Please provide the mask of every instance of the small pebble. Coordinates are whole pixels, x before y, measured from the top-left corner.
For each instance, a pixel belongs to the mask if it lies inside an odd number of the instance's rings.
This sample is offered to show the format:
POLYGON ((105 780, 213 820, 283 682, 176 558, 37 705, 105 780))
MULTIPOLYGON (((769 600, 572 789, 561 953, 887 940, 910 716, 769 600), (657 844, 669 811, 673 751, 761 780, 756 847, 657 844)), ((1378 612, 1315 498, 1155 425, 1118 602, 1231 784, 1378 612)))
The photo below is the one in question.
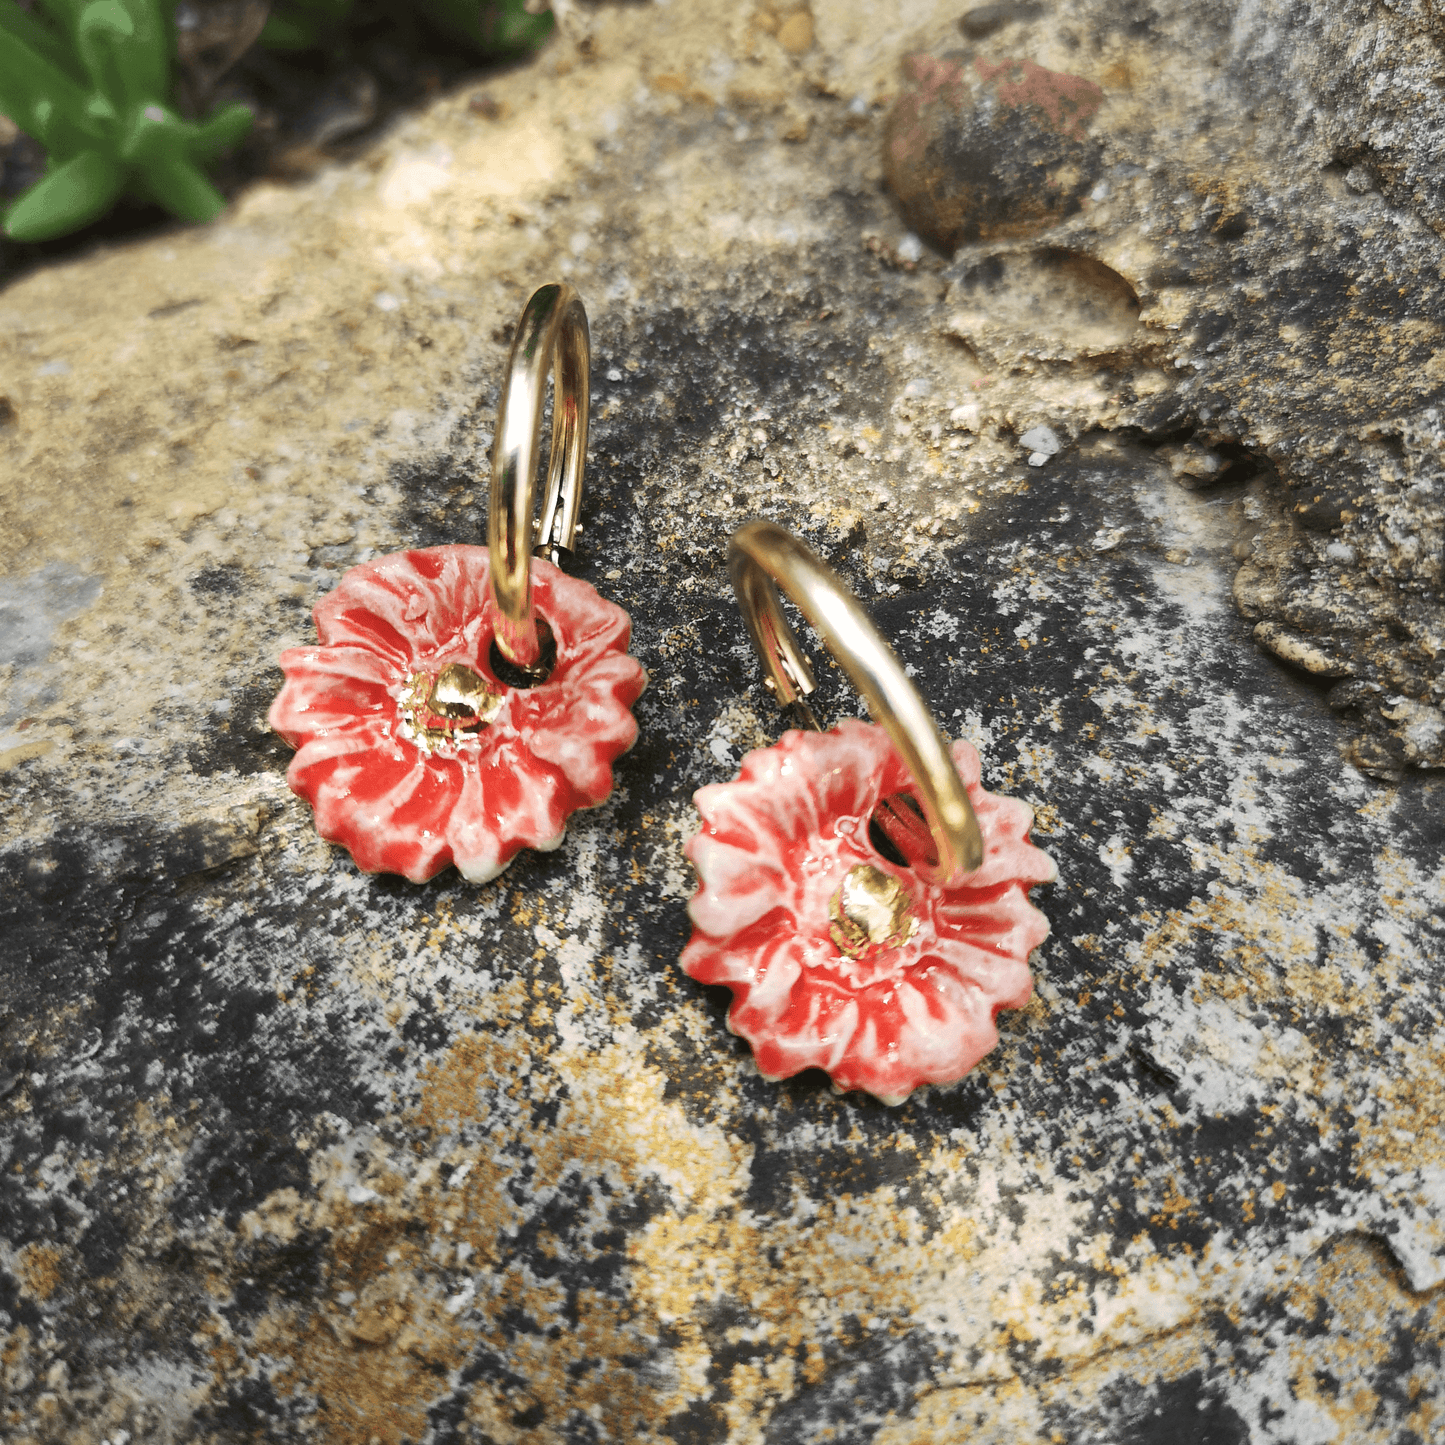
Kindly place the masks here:
POLYGON ((1168 464, 1175 480, 1192 489, 1199 489, 1217 480, 1225 470, 1225 461, 1218 453, 1193 443, 1185 443, 1172 448, 1161 448, 1161 455, 1168 464))
POLYGON ((1019 445, 1030 451, 1029 464, 1035 467, 1039 466, 1061 450, 1061 443, 1056 433, 1049 427, 1041 425, 1030 429, 1019 438, 1019 445))
POLYGON ((911 264, 915 264, 923 258, 925 250, 924 245, 920 238, 913 232, 907 232, 896 247, 896 254, 901 261, 911 264))
POLYGON ((965 12, 958 22, 959 29, 970 39, 981 39, 993 33, 1009 23, 1033 18, 1041 12, 1038 4, 1022 3, 1018 0, 1001 0, 1001 3, 993 3, 977 6, 965 12))
POLYGON ((1103 154, 1100 138, 1090 133, 1091 123, 1104 102, 1104 91, 1090 77, 1049 70, 1026 58, 966 58, 952 53, 936 56, 921 53, 903 57, 904 80, 885 123, 884 171, 910 229, 950 254, 963 242, 1030 235, 1076 213, 1101 177, 1103 154))
POLYGON ((511 108, 483 91, 476 91, 468 98, 467 107, 470 113, 484 119, 494 121, 503 119, 511 108))

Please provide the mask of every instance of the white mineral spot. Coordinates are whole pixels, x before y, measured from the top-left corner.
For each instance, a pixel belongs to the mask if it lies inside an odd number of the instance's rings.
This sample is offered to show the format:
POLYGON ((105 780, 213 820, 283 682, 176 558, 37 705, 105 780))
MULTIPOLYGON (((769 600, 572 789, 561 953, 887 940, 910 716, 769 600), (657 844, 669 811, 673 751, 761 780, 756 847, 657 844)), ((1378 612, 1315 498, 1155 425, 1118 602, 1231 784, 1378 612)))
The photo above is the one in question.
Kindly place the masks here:
POLYGON ((904 263, 915 264, 923 258, 925 248, 920 238, 914 232, 907 232, 896 247, 896 254, 904 263))
POLYGON ((608 370, 606 374, 607 380, 613 382, 620 382, 623 378, 623 373, 619 368, 613 367, 608 370))
POLYGON ((353 1204, 359 1205, 367 1203, 379 1197, 377 1192, 359 1184, 348 1187, 347 1198, 353 1204))
POLYGON ((925 624, 928 631, 935 639, 951 641, 957 641, 961 620, 940 607, 925 624))
POLYGON ((716 761, 727 766, 733 762, 733 749, 727 740, 719 736, 715 736, 708 740, 709 750, 716 761))
POLYGON ((1030 466, 1035 467, 1043 465, 1049 458, 1060 451, 1061 443, 1056 433, 1047 426, 1039 425, 1023 433, 1019 440, 1019 445, 1030 452, 1028 460, 1030 466))
POLYGON ((1100 861, 1109 869, 1114 886, 1123 888, 1134 865, 1129 854, 1128 843, 1122 834, 1114 834, 1099 850, 1100 861))
POLYGON ((954 407, 950 413, 949 419, 950 425, 955 428, 971 432, 977 430, 980 418, 980 406, 975 403, 967 403, 954 407))
POLYGON ((1223 1000, 1206 1000, 1202 1003, 1181 1005, 1166 1018, 1154 1020, 1142 1031, 1141 1040, 1151 1056, 1179 1078, 1192 1110, 1205 1117, 1226 1115, 1244 1110, 1260 1096, 1264 1083, 1279 1067, 1266 1056, 1265 1037, 1256 1025, 1223 1000))
POLYGON ((909 381, 904 388, 903 394, 904 398, 923 398, 932 394, 933 388, 932 382, 928 379, 923 377, 918 377, 909 381))
POLYGON ((446 162, 451 158, 439 154, 437 159, 403 158, 393 166, 380 185, 378 194, 382 205, 389 209, 402 209, 425 204, 439 191, 449 186, 452 180, 446 162))
POLYGON ((36 376, 61 376, 68 375, 71 370, 70 364, 62 358, 45 363, 36 370, 36 376))
POLYGON ((388 291, 383 291, 376 294, 373 299, 373 303, 376 308, 384 312, 393 312, 399 309, 402 303, 398 297, 388 291))

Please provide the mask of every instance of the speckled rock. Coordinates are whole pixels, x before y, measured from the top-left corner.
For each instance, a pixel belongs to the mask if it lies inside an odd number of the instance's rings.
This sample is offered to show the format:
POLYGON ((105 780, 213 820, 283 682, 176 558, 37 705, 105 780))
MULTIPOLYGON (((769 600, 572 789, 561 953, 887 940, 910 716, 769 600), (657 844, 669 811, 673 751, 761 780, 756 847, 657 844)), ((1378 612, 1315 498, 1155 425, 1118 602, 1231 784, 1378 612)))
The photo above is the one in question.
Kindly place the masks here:
MULTIPOLYGON (((1057 5, 986 39, 1046 69, 1097 77, 1108 192, 1037 236, 966 244, 948 261, 917 245, 882 186, 883 126, 902 56, 959 44, 954 10, 813 3, 809 50, 784 46, 780 21, 681 1, 577 8, 541 60, 406 120, 363 159, 293 188, 259 187, 213 228, 176 231, 34 274, 0 294, 0 668, 0 1437, 30 1442, 809 1442, 1413 1442, 1438 1437, 1443 1406, 1445 779, 1428 767, 1438 704, 1439 386, 1431 371, 1441 244, 1426 153, 1440 99, 1401 80, 1398 130, 1371 96, 1372 53, 1422 63, 1406 10, 1057 5), (723 1025, 727 999, 681 974, 693 793, 780 731, 730 595, 723 554, 731 529, 763 515, 806 536, 868 601, 948 730, 980 748, 986 786, 1029 801, 1060 880, 1034 895, 1052 923, 1029 1008, 1001 1016, 1002 1045, 954 1089, 923 1091, 898 1110, 830 1094, 821 1075, 769 1085, 723 1025), (284 782, 287 748, 263 727, 282 649, 311 640, 310 608, 350 564, 399 548, 481 539, 487 454, 509 329, 534 284, 563 274, 584 292, 593 319, 595 424, 577 572, 629 610, 650 681, 612 799, 488 886, 367 877, 322 841, 284 782), (1337 131, 1368 121, 1373 164, 1337 151, 1337 131), (1042 427, 1061 444, 1034 467, 1019 439, 1042 427)), ((833 669, 819 667, 826 715, 857 710, 833 669)))
POLYGON ((952 253, 957 248, 944 326, 992 368, 1121 355, 1155 363, 1166 381, 1130 419, 1147 437, 1172 444, 1192 438, 1225 462, 1207 474, 1176 468, 1187 486, 1238 477, 1246 467, 1269 479, 1270 499, 1235 590, 1242 613, 1261 622, 1255 638, 1289 664, 1350 683, 1331 696, 1356 733, 1351 756, 1381 778, 1445 764, 1445 486, 1440 403, 1445 391, 1437 173, 1428 164, 1442 120, 1421 89, 1431 56, 1426 18, 1306 7, 1297 30, 1262 11, 1236 26, 1222 12, 1012 11, 1000 40, 1043 56, 1086 56, 1099 85, 1077 106, 1032 104, 1033 125, 1072 126, 1079 155, 1069 162, 1019 127, 1021 111, 976 108, 977 77, 995 73, 989 41, 904 60, 905 81, 884 141, 885 172, 912 224, 952 253), (971 138, 986 114, 989 136, 1018 136, 1011 167, 971 168, 991 151, 971 138), (1040 187, 1053 164, 1064 164, 1069 184, 1040 187), (1130 303, 1142 305, 1146 327, 1131 328, 1130 303), (1029 235, 1029 242, 1000 246, 996 236, 1029 235))

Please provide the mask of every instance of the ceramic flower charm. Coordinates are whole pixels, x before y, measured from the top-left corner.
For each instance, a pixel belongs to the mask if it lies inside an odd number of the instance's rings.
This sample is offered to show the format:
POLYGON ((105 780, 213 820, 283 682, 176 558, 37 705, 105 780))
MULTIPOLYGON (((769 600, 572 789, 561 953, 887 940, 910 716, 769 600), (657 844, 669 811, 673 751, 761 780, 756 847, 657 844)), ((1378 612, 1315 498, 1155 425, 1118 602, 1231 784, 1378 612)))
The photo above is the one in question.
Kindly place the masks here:
POLYGON ((1032 985, 1027 958, 1049 933, 1048 920, 1027 900, 1028 887, 1056 877, 1053 861, 1027 840, 1033 814, 1025 804, 982 789, 978 756, 966 741, 953 744, 953 755, 983 832, 983 867, 955 886, 936 886, 881 856, 869 841, 869 821, 879 800, 911 790, 908 772, 882 727, 850 719, 828 733, 788 731, 775 746, 747 753, 736 782, 701 788, 694 796, 703 827, 687 848, 701 883, 688 908, 696 929, 681 961, 693 978, 733 990, 729 1027, 750 1042, 760 1071, 774 1081, 814 1066, 828 1071, 837 1090, 862 1089, 893 1105, 922 1084, 956 1081, 996 1045, 995 1014, 1027 1003, 1032 985))
POLYGON ((364 872, 395 872, 422 883, 453 862, 472 883, 496 877, 523 846, 547 851, 560 845, 571 812, 603 803, 613 787, 611 763, 634 744, 638 729, 630 710, 645 686, 644 668, 628 654, 629 616, 585 584, 539 558, 531 561, 534 604, 556 638, 556 663, 546 681, 529 688, 511 688, 498 679, 491 660, 494 628, 486 547, 451 545, 393 554, 351 569, 314 611, 320 645, 289 650, 279 659, 288 679, 270 710, 270 725, 297 750, 286 777, 292 790, 312 804, 320 836, 344 846, 364 872))

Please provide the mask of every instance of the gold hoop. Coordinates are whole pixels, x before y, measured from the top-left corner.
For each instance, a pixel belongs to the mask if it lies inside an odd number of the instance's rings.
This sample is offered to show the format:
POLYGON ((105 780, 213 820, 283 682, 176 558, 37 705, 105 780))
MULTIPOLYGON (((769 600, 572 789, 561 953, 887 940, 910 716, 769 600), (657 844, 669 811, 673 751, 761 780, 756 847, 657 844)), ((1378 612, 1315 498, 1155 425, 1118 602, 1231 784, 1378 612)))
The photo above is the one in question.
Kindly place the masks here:
POLYGON ((935 866, 925 869, 938 884, 950 884, 977 870, 983 860, 983 840, 975 814, 947 744, 929 710, 882 634, 838 577, 812 550, 780 526, 756 521, 737 530, 729 546, 729 568, 735 592, 765 674, 765 681, 783 707, 800 701, 816 689, 812 672, 782 611, 778 593, 780 586, 825 642, 892 741, 914 779, 937 855, 935 866))
POLYGON ((542 652, 531 594, 531 554, 548 551, 554 563, 573 546, 580 506, 587 450, 590 391, 590 335, 585 308, 576 290, 564 282, 541 286, 530 298, 518 324, 508 361, 492 449, 488 537, 492 593, 497 613, 496 642, 504 658, 524 669, 536 665, 542 652), (554 407, 548 459, 548 477, 539 530, 533 522, 534 486, 548 373, 554 374, 554 407))

